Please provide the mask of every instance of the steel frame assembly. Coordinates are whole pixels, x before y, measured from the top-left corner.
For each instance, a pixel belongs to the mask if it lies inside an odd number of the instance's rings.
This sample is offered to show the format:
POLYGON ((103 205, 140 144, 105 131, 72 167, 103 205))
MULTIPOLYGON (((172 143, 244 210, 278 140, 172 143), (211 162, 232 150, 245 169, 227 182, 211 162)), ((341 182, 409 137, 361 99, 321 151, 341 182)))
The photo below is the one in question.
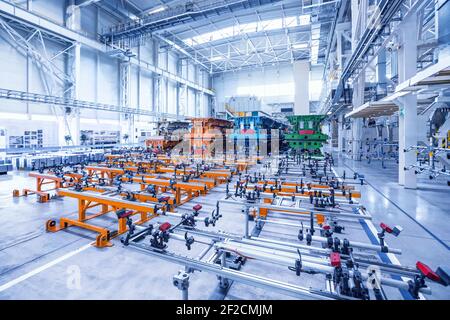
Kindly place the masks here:
POLYGON ((95 246, 100 247, 105 247, 113 245, 110 241, 113 237, 123 234, 127 231, 127 223, 133 215, 140 215, 140 220, 135 223, 140 224, 144 223, 155 217, 160 210, 166 210, 163 205, 156 203, 128 201, 108 195, 104 195, 89 191, 83 191, 61 190, 57 192, 61 196, 77 199, 78 203, 78 219, 60 218, 59 225, 56 220, 48 220, 46 224, 47 231, 56 232, 71 226, 74 226, 96 232, 100 235, 96 236, 95 246), (115 212, 118 219, 118 226, 116 230, 111 231, 106 228, 93 225, 87 221, 109 213, 115 212), (87 215, 87 210, 100 206, 100 212, 92 215, 87 215))
POLYGON ((93 245, 100 248, 112 246, 118 236, 124 247, 185 266, 185 270, 175 275, 172 280, 184 299, 188 298, 190 274, 196 270, 209 272, 218 276, 218 287, 229 289, 234 281, 300 298, 335 299, 343 300, 362 299, 389 299, 393 289, 413 299, 420 299, 431 293, 428 281, 448 286, 448 275, 443 267, 435 271, 420 261, 413 267, 402 266, 392 259, 403 251, 387 244, 386 237, 399 237, 404 228, 381 223, 377 229, 373 224, 371 215, 362 203, 363 197, 356 185, 364 185, 364 177, 358 174, 339 176, 335 170, 333 157, 327 153, 319 159, 308 154, 290 153, 263 159, 258 163, 246 160, 244 171, 224 165, 187 156, 181 164, 147 149, 135 150, 120 149, 106 155, 104 164, 82 164, 68 169, 56 167, 42 173, 31 173, 37 180, 37 192, 49 192, 41 187, 51 183, 59 197, 76 200, 78 208, 77 218, 62 217, 48 220, 45 227, 48 232, 55 232, 74 227, 97 234, 93 245), (299 282, 288 282, 245 270, 246 264, 256 260, 272 268, 279 268, 299 282), (225 218, 244 222, 242 234, 214 228, 225 218), (179 246, 172 248, 172 241, 184 243, 188 252, 194 246, 203 246, 201 253, 195 257, 187 256, 179 246), (309 288, 301 282, 310 277, 320 286, 309 288), (114 225, 106 225, 103 217, 114 214, 114 225))

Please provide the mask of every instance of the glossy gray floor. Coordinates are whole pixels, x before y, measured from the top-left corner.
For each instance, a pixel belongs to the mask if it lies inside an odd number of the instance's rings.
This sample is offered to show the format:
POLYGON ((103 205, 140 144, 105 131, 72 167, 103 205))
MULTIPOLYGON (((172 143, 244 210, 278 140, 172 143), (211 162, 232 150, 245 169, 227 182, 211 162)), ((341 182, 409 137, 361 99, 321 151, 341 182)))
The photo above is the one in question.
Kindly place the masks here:
MULTIPOLYGON (((352 176, 355 171, 365 176, 368 184, 360 187, 363 195, 363 202, 373 217, 374 223, 377 227, 381 221, 391 225, 400 225, 405 229, 398 238, 389 237, 389 245, 402 249, 403 253, 398 258, 403 265, 415 265, 416 261, 421 261, 429 265, 434 269, 440 266, 450 267, 450 188, 447 184, 447 180, 442 177, 432 181, 425 176, 418 176, 418 190, 406 190, 398 184, 398 166, 393 162, 385 164, 387 169, 383 169, 380 162, 368 163, 339 158, 337 169, 338 174, 343 174, 344 170, 352 176)), ((437 285, 432 284, 433 298, 438 299, 450 299, 450 289, 437 285)))
MULTIPOLYGON (((69 199, 52 201, 45 204, 38 204, 34 197, 15 199, 11 197, 11 189, 31 187, 34 182, 22 172, 0 177, 0 269, 0 299, 180 299, 180 293, 172 284, 171 279, 181 267, 122 247, 117 240, 112 248, 98 249, 89 245, 93 239, 92 233, 74 229, 53 234, 45 232, 45 220, 65 216, 76 216, 76 202, 69 199), (80 273, 79 282, 74 276, 80 273)), ((376 226, 382 221, 392 225, 399 224, 405 229, 400 238, 388 238, 389 245, 402 249, 404 254, 398 257, 402 264, 413 265, 420 260, 435 267, 449 263, 450 230, 448 223, 450 212, 450 188, 444 183, 421 182, 419 191, 405 190, 397 185, 395 167, 383 169, 375 163, 370 165, 343 160, 338 161, 337 172, 355 170, 366 175, 369 185, 360 187, 364 196, 363 201, 373 216, 376 226)), ((189 294, 192 299, 218 298, 216 277, 210 274, 195 272, 191 277, 189 294)), ((305 281, 302 285, 319 285, 309 278, 299 280, 295 274, 274 266, 253 262, 245 266, 246 271, 280 279, 294 283, 305 281)), ((282 299, 287 297, 234 283, 225 299, 282 299)), ((219 222, 215 229, 242 234, 244 229, 244 217, 235 209, 230 208, 227 215, 219 222)), ((450 299, 449 289, 432 284, 433 299, 450 299)), ((204 205, 204 212, 209 210, 208 206, 224 195, 220 192, 213 192, 206 198, 197 200, 204 205)), ((114 223, 113 217, 100 219, 104 226, 114 223)), ((276 228, 264 228, 262 235, 277 232, 276 228)), ((201 249, 194 246, 189 255, 195 256, 201 249)), ((197 201, 192 201, 185 208, 192 207, 197 201)))

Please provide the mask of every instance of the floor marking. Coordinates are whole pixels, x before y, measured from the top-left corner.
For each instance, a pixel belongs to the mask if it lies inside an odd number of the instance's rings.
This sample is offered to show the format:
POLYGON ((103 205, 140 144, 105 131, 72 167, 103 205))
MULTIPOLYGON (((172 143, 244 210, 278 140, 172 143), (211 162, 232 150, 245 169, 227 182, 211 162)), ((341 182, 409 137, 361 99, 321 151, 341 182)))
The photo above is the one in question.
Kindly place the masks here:
POLYGON ((23 275, 0 286, 0 292, 2 292, 18 284, 39 273, 63 261, 68 259, 73 256, 87 249, 92 247, 91 243, 90 243, 86 245, 66 254, 54 260, 23 275))
MULTIPOLYGON (((366 183, 371 187, 378 193, 387 200, 399 210, 414 222, 420 227, 437 241, 441 244, 448 250, 450 250, 450 246, 449 246, 441 239, 431 231, 422 224, 415 219, 414 217, 409 214, 393 201, 389 198, 382 192, 379 190, 365 179, 366 183)), ((346 164, 344 162, 344 166, 345 166, 352 171, 356 172, 346 164)))

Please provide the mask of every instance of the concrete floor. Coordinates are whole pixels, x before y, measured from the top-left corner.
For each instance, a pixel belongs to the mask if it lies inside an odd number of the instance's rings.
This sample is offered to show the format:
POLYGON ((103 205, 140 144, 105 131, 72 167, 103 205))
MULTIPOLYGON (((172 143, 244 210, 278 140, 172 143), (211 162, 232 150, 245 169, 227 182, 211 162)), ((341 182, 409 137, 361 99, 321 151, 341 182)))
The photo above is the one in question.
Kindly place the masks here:
MULTIPOLYGON (((418 190, 406 190, 398 184, 398 166, 393 162, 387 164, 387 168, 383 169, 380 162, 372 162, 369 166, 368 162, 360 162, 339 158, 337 172, 341 175, 345 169, 347 175, 356 172, 364 175, 369 184, 359 187, 363 195, 362 201, 373 217, 376 227, 381 221, 391 225, 401 225, 404 229, 399 238, 391 237, 387 238, 391 246, 402 249, 402 255, 397 256, 403 265, 414 265, 418 261, 422 261, 435 269, 440 266, 450 267, 450 190, 445 179, 440 178, 432 182, 424 176, 418 176, 418 190)), ((450 299, 450 289, 436 284, 431 284, 433 294, 431 299, 450 299)))
MULTIPOLYGON (((48 219, 66 216, 76 217, 76 201, 69 199, 57 199, 45 204, 37 203, 34 197, 11 198, 12 189, 33 188, 34 181, 23 172, 15 172, 5 176, 0 176, 0 221, 2 228, 0 235, 0 299, 180 299, 180 293, 172 284, 172 277, 183 267, 151 257, 124 247, 115 238, 113 247, 101 249, 90 246, 95 236, 91 233, 73 228, 53 234, 45 232, 45 223, 48 219), (79 273, 80 282, 74 281, 73 275, 79 273)), ((360 186, 363 196, 362 201, 372 215, 376 226, 382 221, 394 225, 400 225, 405 229, 399 238, 387 237, 388 245, 404 250, 399 259, 402 264, 414 265, 418 259, 435 268, 449 263, 450 228, 447 223, 450 213, 450 188, 444 183, 438 184, 421 181, 419 190, 405 190, 396 184, 396 171, 393 166, 383 169, 379 166, 339 159, 337 167, 338 172, 355 170, 365 175, 370 185, 360 186)), ((300 285, 321 288, 323 280, 316 277, 296 277, 293 272, 262 262, 250 261, 243 267, 245 271, 300 285)), ((221 297, 217 293, 217 278, 211 274, 196 272, 191 275, 189 294, 190 299, 206 299, 221 297)), ((234 283, 224 299, 290 299, 285 296, 240 284, 234 283)), ((237 206, 224 209, 225 215, 212 230, 222 230, 238 234, 244 234, 244 218, 237 206)), ((206 197, 196 199, 180 209, 188 209, 198 202, 204 206, 202 214, 208 214, 212 209, 216 200, 223 197, 223 193, 214 190, 206 197)), ((290 234, 293 240, 299 230, 289 231, 272 226, 265 226, 260 236, 275 236, 281 232, 290 234)), ((170 249, 194 257, 205 247, 194 245, 191 251, 185 251, 183 243, 170 243, 170 249)), ((430 299, 450 299, 450 291, 446 288, 432 284, 433 294, 430 299)), ((352 239, 369 242, 361 227, 351 231, 352 239)), ((114 216, 96 219, 96 224, 103 226, 114 225, 114 216)), ((391 298, 402 298, 397 290, 392 290, 391 298)), ((161 216, 161 220, 172 220, 161 216)))

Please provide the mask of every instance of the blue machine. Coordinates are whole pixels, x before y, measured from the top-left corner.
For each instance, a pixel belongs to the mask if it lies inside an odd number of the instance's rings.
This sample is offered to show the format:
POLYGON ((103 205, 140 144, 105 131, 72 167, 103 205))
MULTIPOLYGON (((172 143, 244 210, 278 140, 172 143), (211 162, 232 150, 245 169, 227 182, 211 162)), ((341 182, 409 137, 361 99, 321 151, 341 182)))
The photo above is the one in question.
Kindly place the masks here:
POLYGON ((236 117, 229 119, 234 121, 234 133, 229 137, 234 141, 235 147, 235 153, 240 154, 245 154, 245 156, 255 155, 258 156, 266 149, 268 154, 271 152, 272 132, 274 129, 279 130, 280 139, 279 144, 281 150, 285 147, 283 141, 284 131, 286 130, 287 124, 272 118, 268 115, 266 113, 255 111, 248 116, 236 117))

